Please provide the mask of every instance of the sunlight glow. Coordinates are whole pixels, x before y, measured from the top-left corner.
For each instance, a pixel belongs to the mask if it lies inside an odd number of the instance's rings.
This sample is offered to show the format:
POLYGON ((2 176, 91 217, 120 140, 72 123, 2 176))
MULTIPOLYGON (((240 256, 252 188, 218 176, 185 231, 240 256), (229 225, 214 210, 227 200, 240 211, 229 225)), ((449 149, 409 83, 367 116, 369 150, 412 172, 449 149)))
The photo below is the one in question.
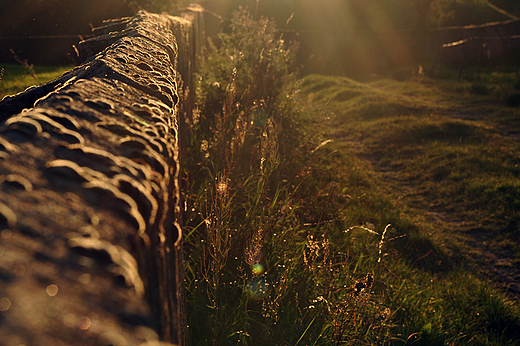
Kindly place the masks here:
POLYGON ((389 16, 379 2, 355 0, 348 1, 334 0, 329 0, 325 2, 319 2, 308 0, 300 0, 306 29, 316 32, 310 39, 310 48, 313 52, 317 52, 312 63, 321 66, 326 64, 329 71, 340 71, 347 70, 363 74, 371 74, 385 67, 409 63, 411 59, 411 55, 405 42, 390 20, 389 16))

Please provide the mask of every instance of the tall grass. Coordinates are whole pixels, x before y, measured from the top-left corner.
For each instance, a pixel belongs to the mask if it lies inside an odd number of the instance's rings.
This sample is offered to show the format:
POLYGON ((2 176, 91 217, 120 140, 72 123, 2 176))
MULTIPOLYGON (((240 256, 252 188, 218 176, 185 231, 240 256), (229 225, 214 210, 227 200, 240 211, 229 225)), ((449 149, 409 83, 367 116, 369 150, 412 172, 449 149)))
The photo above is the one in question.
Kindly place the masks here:
POLYGON ((360 340, 383 340, 386 334, 386 322, 391 312, 376 303, 378 295, 373 295, 374 276, 371 269, 376 265, 378 233, 366 238, 364 242, 372 250, 357 259, 350 253, 345 242, 356 230, 345 236, 331 233, 330 226, 338 216, 333 209, 334 182, 319 187, 313 172, 314 164, 308 165, 312 149, 298 130, 294 113, 295 76, 292 67, 296 46, 279 36, 273 23, 264 18, 255 21, 245 9, 234 14, 229 31, 220 35, 198 77, 198 109, 189 125, 191 132, 185 160, 185 208, 189 326, 191 345, 219 344, 282 345, 358 344, 360 340), (315 198, 326 203, 318 208, 307 203, 315 198))

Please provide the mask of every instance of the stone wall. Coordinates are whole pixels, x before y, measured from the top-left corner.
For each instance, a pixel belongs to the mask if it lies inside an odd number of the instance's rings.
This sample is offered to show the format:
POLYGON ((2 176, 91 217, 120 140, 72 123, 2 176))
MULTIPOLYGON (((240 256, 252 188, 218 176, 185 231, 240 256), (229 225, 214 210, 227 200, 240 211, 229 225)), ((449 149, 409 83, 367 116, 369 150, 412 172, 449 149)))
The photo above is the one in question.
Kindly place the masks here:
POLYGON ((177 55, 192 46, 194 22, 183 18, 139 12, 136 16, 110 21, 94 31, 97 36, 79 44, 79 56, 85 62, 56 80, 3 100, 0 104, 0 339, 4 345, 148 345, 185 344, 185 324, 179 172, 181 108, 190 109, 190 83, 182 80, 180 70, 189 79, 193 70, 190 58, 177 55), (180 96, 185 104, 181 107, 180 96))

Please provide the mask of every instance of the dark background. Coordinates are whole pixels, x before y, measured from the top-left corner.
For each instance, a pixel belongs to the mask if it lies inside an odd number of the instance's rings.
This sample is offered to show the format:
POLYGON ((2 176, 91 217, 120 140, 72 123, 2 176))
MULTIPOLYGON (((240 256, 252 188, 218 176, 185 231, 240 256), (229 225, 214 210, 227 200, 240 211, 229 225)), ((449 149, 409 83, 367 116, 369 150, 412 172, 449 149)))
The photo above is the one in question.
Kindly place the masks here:
POLYGON ((104 19, 131 16, 135 10, 125 1, 117 0, 3 0, 0 3, 0 62, 9 63, 16 63, 26 59, 29 64, 49 65, 72 64, 76 63, 76 54, 72 46, 77 44, 80 40, 90 37, 92 27, 99 26, 104 19))

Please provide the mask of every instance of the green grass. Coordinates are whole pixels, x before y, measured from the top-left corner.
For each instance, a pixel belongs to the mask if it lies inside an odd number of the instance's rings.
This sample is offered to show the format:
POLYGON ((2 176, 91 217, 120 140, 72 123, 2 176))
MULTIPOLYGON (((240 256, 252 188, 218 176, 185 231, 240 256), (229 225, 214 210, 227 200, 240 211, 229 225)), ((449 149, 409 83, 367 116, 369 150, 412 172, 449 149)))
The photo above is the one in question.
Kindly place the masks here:
POLYGON ((20 92, 33 85, 40 85, 57 78, 70 70, 74 66, 38 66, 11 64, 0 64, 0 100, 7 95, 11 95, 20 92))
MULTIPOLYGON (((299 90, 288 101, 293 105, 281 120, 285 126, 277 131, 278 162, 267 170, 251 164, 251 156, 245 161, 238 160, 219 173, 213 173, 191 197, 192 212, 187 216, 188 282, 191 339, 193 344, 318 345, 412 345, 516 345, 520 336, 520 307, 516 298, 490 281, 493 265, 484 254, 508 256, 508 263, 518 266, 519 245, 518 238, 518 141, 510 135, 517 129, 502 126, 519 111, 506 106, 500 91, 483 96, 473 91, 474 80, 431 79, 422 77, 400 82, 391 79, 362 83, 341 77, 307 76, 298 85, 299 90), (259 298, 249 291, 254 280, 265 280, 267 293, 259 298), (363 297, 356 296, 356 285, 366 282, 368 275, 373 275, 374 281, 363 297), (215 192, 223 178, 229 190, 224 200, 215 192), (257 278, 252 264, 261 263, 267 271, 257 278)), ((486 86, 493 90, 505 90, 516 78, 510 75, 486 86)), ((213 151, 210 156, 200 160, 193 167, 214 167, 217 153, 213 151)), ((242 135, 231 131, 228 136, 261 140, 261 132, 242 135)), ((246 148, 255 152, 255 145, 251 143, 246 148)))
POLYGON ((436 79, 416 75, 404 80, 381 79, 363 83, 342 77, 308 76, 285 90, 268 79, 279 75, 291 83, 288 66, 291 50, 285 51, 266 23, 258 23, 243 13, 238 15, 232 33, 223 35, 220 48, 215 48, 198 77, 198 108, 193 119, 188 119, 189 143, 183 163, 185 240, 190 345, 517 345, 520 338, 520 304, 502 285, 514 283, 520 252, 518 237, 519 212, 518 141, 518 108, 507 106, 520 87, 517 71, 486 71, 468 68, 457 83, 457 71, 438 69, 436 79))
MULTIPOLYGON (((499 255, 516 270, 520 267, 519 223, 520 217, 519 145, 516 135, 520 132, 519 109, 507 106, 508 98, 519 89, 517 72, 469 71, 456 83, 457 73, 445 69, 438 78, 414 77, 404 81, 385 79, 362 83, 342 77, 306 76, 276 114, 258 124, 256 114, 242 115, 239 121, 252 127, 226 129, 222 123, 217 138, 208 138, 208 149, 201 148, 201 133, 193 132, 190 163, 185 168, 187 281, 190 342, 194 345, 220 344, 225 345, 517 345, 520 338, 520 308, 516 296, 509 294, 489 271, 493 268, 486 254, 499 255), (219 163, 217 139, 234 148, 236 156, 219 163)), ((60 76, 70 68, 33 68, 37 77, 26 67, 3 64, 4 74, 0 84, 2 93, 11 94, 60 76)))
MULTIPOLYGON (((306 76, 293 88, 278 90, 283 97, 274 102, 274 95, 263 96, 235 82, 235 78, 245 78, 233 65, 222 65, 218 78, 206 70, 205 98, 214 97, 216 108, 205 104, 206 114, 189 122, 189 143, 183 163, 184 220, 190 345, 519 345, 520 307, 517 296, 503 287, 520 269, 520 194, 519 159, 520 109, 511 106, 520 89, 520 79, 517 71, 468 69, 457 82, 458 71, 438 70, 436 79, 417 75, 405 80, 381 79, 365 83, 342 77, 306 76), (505 273, 505 277, 496 277, 496 270, 505 273), (503 265, 494 265, 497 257, 503 265)), ((30 85, 41 84, 60 76, 71 67, 41 67, 1 65, 4 71, 0 84, 1 97, 21 91, 30 85)), ((267 35, 268 48, 274 46, 272 55, 260 48, 260 64, 253 71, 277 63, 282 75, 286 66, 280 59, 277 42, 267 35), (271 64, 261 64, 267 55, 273 59, 271 64)), ((257 57, 249 50, 251 56, 237 55, 254 62, 257 57)), ((274 85, 266 79, 256 85, 274 85)))
MULTIPOLYGON (((341 152, 323 153, 328 144, 315 141, 323 134, 307 132, 299 123, 312 123, 312 116, 306 119, 307 112, 297 112, 295 108, 295 89, 283 87, 292 81, 289 65, 294 50, 277 39, 272 27, 264 18, 254 22, 251 16, 242 11, 234 15, 235 23, 231 32, 221 36, 221 46, 212 48, 212 54, 199 74, 197 118, 189 119, 190 140, 184 160, 185 240, 190 345, 218 345, 357 345, 368 341, 381 342, 388 339, 390 311, 381 302, 382 295, 374 294, 373 288, 382 291, 381 282, 374 280, 384 225, 376 232, 369 229, 368 219, 359 214, 360 228, 346 218, 341 207, 355 193, 341 183, 344 175, 335 176, 344 167, 337 162, 350 159, 341 152)), ((363 173, 348 178, 357 191, 360 211, 367 206, 378 208, 388 202, 376 196, 364 198, 361 182, 370 183, 363 173)))
MULTIPOLYGON (((402 83, 388 80, 362 85, 356 82, 338 78, 336 86, 314 92, 315 86, 324 82, 313 82, 313 76, 307 78, 302 88, 316 115, 330 112, 330 138, 351 148, 358 149, 357 154, 363 155, 374 165, 376 170, 386 172, 385 176, 392 176, 393 182, 413 187, 415 202, 427 207, 442 208, 462 217, 470 215, 472 227, 505 227, 519 220, 518 205, 519 141, 511 134, 516 134, 520 128, 509 120, 518 118, 518 108, 507 107, 501 93, 486 97, 472 93, 466 82, 454 83, 441 80, 437 85, 430 85, 437 80, 421 79, 402 83), (347 100, 337 96, 360 91, 364 87, 365 92, 347 100)), ((514 78, 508 78, 496 84, 487 83, 487 87, 499 90, 512 89, 514 78)))
MULTIPOLYGON (((499 279, 491 274, 495 267, 491 259, 496 256, 512 266, 508 280, 513 281, 518 268, 519 242, 519 143, 516 134, 519 128, 511 120, 520 117, 519 108, 507 107, 505 90, 514 90, 518 77, 517 72, 486 73, 470 76, 458 82, 448 78, 434 79, 419 76, 403 82, 387 79, 364 83, 340 77, 308 76, 302 80, 299 98, 302 115, 300 123, 313 136, 315 145, 328 143, 318 150, 324 159, 316 160, 316 165, 332 165, 332 174, 337 182, 337 191, 344 191, 349 196, 343 206, 337 206, 346 225, 367 222, 378 230, 388 223, 392 224, 387 237, 405 236, 389 243, 383 267, 376 268, 376 278, 386 283, 383 303, 391 309, 393 326, 389 344, 458 345, 516 345, 519 339, 520 310, 516 298, 508 297, 484 278, 499 279), (484 86, 476 93, 474 86, 477 81, 484 86)), ((331 167, 324 166, 317 169, 316 186, 325 184, 331 167)))

